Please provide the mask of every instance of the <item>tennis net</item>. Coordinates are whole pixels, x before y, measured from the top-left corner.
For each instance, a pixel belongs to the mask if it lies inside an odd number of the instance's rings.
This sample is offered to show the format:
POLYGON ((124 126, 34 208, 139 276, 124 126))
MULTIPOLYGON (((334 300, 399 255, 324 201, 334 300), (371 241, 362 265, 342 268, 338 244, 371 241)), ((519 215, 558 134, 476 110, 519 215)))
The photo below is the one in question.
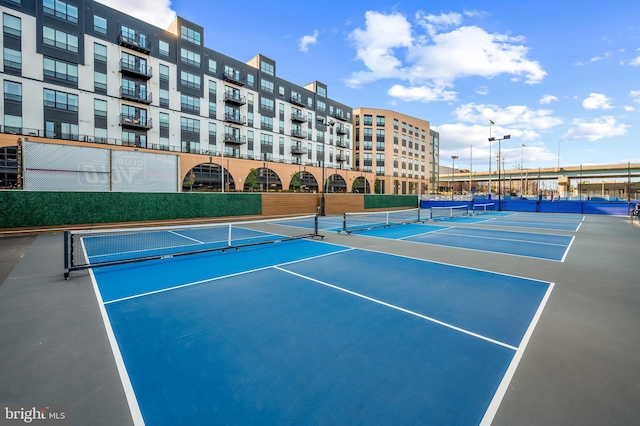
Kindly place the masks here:
POLYGON ((468 205, 460 205, 458 206, 436 207, 430 207, 430 217, 432 220, 445 219, 451 219, 457 217, 463 216, 467 216, 469 212, 469 208, 468 205))
POLYGON ((318 215, 307 215, 274 219, 190 225, 91 230, 68 230, 64 232, 64 275, 67 279, 71 271, 117 264, 150 260, 214 251, 238 250, 242 247, 313 237, 324 237, 318 234, 318 215))
POLYGON ((481 214, 486 213, 490 211, 494 211, 495 207, 494 203, 485 203, 483 204, 474 204, 473 207, 473 212, 476 214, 481 214))
POLYGON ((420 216, 420 208, 409 209, 390 211, 362 212, 343 213, 343 227, 341 231, 349 234, 355 231, 360 231, 391 226, 418 222, 422 220, 420 216))

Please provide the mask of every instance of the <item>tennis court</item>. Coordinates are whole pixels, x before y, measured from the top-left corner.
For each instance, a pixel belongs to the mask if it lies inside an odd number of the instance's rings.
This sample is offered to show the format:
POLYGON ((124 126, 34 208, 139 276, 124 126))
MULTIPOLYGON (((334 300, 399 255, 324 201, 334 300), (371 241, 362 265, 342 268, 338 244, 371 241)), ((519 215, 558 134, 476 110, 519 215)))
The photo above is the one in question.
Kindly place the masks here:
MULTIPOLYGON (((418 424, 478 424, 492 419, 553 287, 552 283, 422 260, 306 239, 299 239, 281 244, 252 245, 224 252, 217 251, 101 267, 91 272, 134 420, 151 424, 203 424, 214 418, 216 423, 255 424, 337 423, 418 424)), ((96 238, 114 239, 111 235, 88 237, 87 256, 98 259, 104 250, 112 257, 112 240, 98 245, 96 238)))

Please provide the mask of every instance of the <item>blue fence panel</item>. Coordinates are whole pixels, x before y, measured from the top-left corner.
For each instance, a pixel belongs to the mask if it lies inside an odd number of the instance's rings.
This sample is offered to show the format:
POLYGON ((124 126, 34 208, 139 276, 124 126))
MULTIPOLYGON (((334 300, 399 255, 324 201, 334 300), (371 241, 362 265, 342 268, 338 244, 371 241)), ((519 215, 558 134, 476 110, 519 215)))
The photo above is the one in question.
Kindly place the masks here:
POLYGON ((583 203, 579 201, 541 201, 539 212, 558 213, 572 213, 583 214, 583 203))

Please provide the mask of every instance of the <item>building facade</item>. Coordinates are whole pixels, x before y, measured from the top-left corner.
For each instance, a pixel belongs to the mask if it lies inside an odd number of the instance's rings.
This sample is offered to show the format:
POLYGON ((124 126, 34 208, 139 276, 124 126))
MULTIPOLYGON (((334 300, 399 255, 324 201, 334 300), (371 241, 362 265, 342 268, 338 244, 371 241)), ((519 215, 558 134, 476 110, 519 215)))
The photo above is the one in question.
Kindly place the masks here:
MULTIPOLYGON (((351 192, 354 187, 364 190, 372 185, 373 173, 363 173, 357 184, 350 185, 344 180, 345 172, 352 169, 352 108, 328 97, 328 86, 318 81, 303 86, 278 78, 275 60, 259 55, 244 63, 206 47, 204 28, 178 16, 166 31, 91 0, 0 0, 3 23, 2 84, 4 107, 0 122, 1 132, 60 140, 202 155, 202 163, 183 171, 184 179, 193 185, 214 190, 245 190, 250 169, 258 169, 257 190, 302 188, 317 191, 324 180, 327 190, 351 192), (252 160, 254 166, 231 174, 227 165, 235 159, 252 160), (296 179, 280 175, 298 172, 296 179), (270 163, 282 165, 276 173, 270 163)), ((3 155, 12 157, 12 147, 7 147, 3 155)))
POLYGON ((431 129, 428 121, 409 116, 388 110, 368 108, 358 108, 353 111, 355 169, 375 174, 375 193, 396 194, 425 194, 437 189, 438 176, 439 134, 431 129))

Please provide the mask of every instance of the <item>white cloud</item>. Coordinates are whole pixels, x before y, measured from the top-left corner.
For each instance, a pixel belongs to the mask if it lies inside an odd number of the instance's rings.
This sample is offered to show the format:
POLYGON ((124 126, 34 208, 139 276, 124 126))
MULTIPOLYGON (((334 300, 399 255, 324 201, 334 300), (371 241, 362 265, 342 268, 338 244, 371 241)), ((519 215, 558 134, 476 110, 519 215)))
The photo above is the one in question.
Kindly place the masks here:
POLYGON ((603 116, 589 122, 580 119, 574 120, 574 127, 567 132, 562 138, 564 140, 579 140, 596 141, 607 137, 627 135, 627 131, 631 126, 619 123, 611 116, 603 116))
POLYGON ((308 51, 308 47, 309 45, 313 45, 317 43, 318 33, 317 29, 316 31, 315 29, 313 35, 307 35, 303 36, 300 40, 299 50, 303 52, 307 52, 308 51))
POLYGON ((438 101, 451 101, 456 99, 456 92, 446 90, 446 86, 432 86, 434 87, 423 86, 405 87, 401 85, 394 85, 388 90, 388 94, 392 97, 408 102, 413 101, 425 102, 438 101))
POLYGON ((475 91, 476 94, 483 95, 488 95, 490 91, 488 87, 483 85, 483 86, 478 87, 475 91))
POLYGON ((595 93, 590 93, 589 97, 583 100, 582 104, 585 109, 602 109, 604 110, 613 108, 610 103, 610 99, 605 96, 606 95, 595 93))
POLYGON ((176 13, 171 8, 171 0, 96 0, 99 2, 117 10, 135 17, 158 27, 166 30, 176 17, 176 13))
POLYGON ((554 111, 546 109, 535 110, 523 105, 517 105, 500 108, 494 105, 489 105, 469 103, 458 107, 454 112, 455 117, 460 121, 474 123, 480 123, 484 125, 485 129, 489 126, 489 119, 496 123, 492 127, 494 135, 509 134, 516 132, 526 140, 531 140, 539 137, 538 132, 550 129, 559 125, 564 124, 562 120, 552 115, 554 111))
MULTIPOLYGON (((346 82, 350 87, 357 87, 376 80, 388 78, 409 81, 403 92, 394 85, 394 93, 416 92, 416 88, 421 89, 426 95, 423 101, 433 100, 433 92, 444 93, 451 87, 456 79, 474 76, 492 78, 502 74, 509 74, 530 84, 539 83, 547 75, 539 63, 528 59, 528 48, 524 46, 525 38, 498 34, 491 34, 476 26, 461 26, 463 15, 455 13, 437 15, 428 15, 421 12, 416 13, 417 25, 412 26, 404 15, 397 13, 386 15, 372 10, 365 13, 365 29, 355 29, 349 36, 357 51, 356 58, 362 61, 366 69, 352 74, 346 82)), ((436 99, 450 100, 449 96, 436 99)))
POLYGON ((551 95, 545 95, 540 99, 539 103, 542 104, 549 104, 554 101, 556 101, 559 99, 555 96, 551 95))

